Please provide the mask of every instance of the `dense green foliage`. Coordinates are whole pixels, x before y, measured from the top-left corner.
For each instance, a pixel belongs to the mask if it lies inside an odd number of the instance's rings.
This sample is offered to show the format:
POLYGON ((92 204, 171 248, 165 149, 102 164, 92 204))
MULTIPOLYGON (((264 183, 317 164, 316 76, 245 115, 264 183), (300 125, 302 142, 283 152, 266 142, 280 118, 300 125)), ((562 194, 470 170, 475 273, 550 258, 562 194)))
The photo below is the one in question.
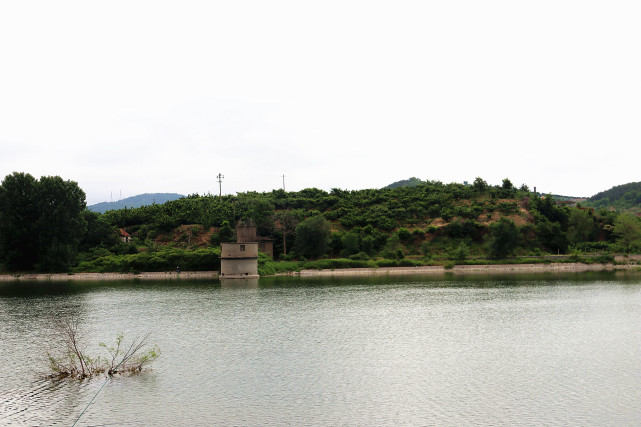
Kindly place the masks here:
MULTIPOLYGON (((274 240, 274 257, 282 262, 261 261, 261 271, 296 269, 305 263, 307 268, 353 266, 412 265, 416 264, 489 262, 487 258, 500 259, 570 253, 574 256, 586 252, 635 252, 641 244, 634 231, 639 218, 622 220, 618 212, 603 209, 596 210, 559 204, 551 197, 540 197, 531 193, 526 185, 516 188, 508 178, 496 187, 477 177, 470 185, 411 179, 412 184, 381 189, 353 190, 333 189, 329 192, 314 188, 293 192, 279 190, 263 193, 251 192, 220 197, 193 195, 165 203, 110 211, 100 214, 85 210, 79 214, 78 225, 87 224, 86 232, 81 226, 72 234, 81 253, 74 259, 57 249, 58 243, 49 246, 44 257, 31 246, 34 237, 53 240, 49 230, 36 232, 27 225, 36 221, 29 209, 37 204, 34 200, 48 200, 41 194, 23 200, 21 219, 14 221, 11 226, 12 233, 2 232, 5 250, 1 261, 12 270, 63 269, 77 271, 173 271, 178 265, 184 270, 216 270, 219 265, 218 244, 235 239, 234 224, 251 219, 256 225, 260 236, 274 240), (25 254, 21 259, 43 259, 38 263, 12 264, 12 251, 25 254), (121 243, 119 228, 133 236, 133 243, 121 243), (633 225, 623 229, 622 221, 633 225), (58 257, 62 262, 52 263, 58 257)), ((36 187, 37 181, 27 176, 21 176, 19 184, 27 188, 36 187)), ((12 218, 8 209, 1 218, 12 218)))
POLYGON ((323 216, 319 214, 311 217, 300 223, 296 228, 296 232, 298 237, 296 243, 296 249, 299 254, 304 257, 318 258, 326 253, 330 237, 330 225, 323 216))
POLYGON ((0 261, 7 270, 66 271, 74 262, 80 242, 87 232, 87 222, 83 214, 85 207, 85 194, 74 181, 65 181, 59 177, 41 177, 39 181, 29 174, 15 173, 4 178, 0 187, 0 261))
POLYGON ((641 211, 641 182, 634 182, 613 187, 610 189, 596 194, 588 199, 585 203, 585 205, 599 209, 600 208, 612 208, 623 211, 624 210, 633 210, 637 212, 641 211))
POLYGON ((621 214, 615 221, 614 233, 618 235, 625 250, 627 252, 631 251, 633 247, 641 243, 641 222, 638 217, 628 214, 621 214))
POLYGON ((220 269, 220 249, 214 248, 187 250, 172 248, 163 248, 150 252, 145 252, 130 254, 114 254, 105 250, 100 253, 95 253, 91 256, 87 256, 85 260, 80 262, 78 266, 74 268, 74 272, 146 272, 173 271, 178 268, 185 271, 211 271, 220 269))
POLYGON ((502 217, 498 222, 494 223, 490 226, 491 234, 490 245, 490 257, 496 259, 504 258, 509 255, 513 254, 519 243, 520 237, 520 233, 518 228, 512 220, 502 217))

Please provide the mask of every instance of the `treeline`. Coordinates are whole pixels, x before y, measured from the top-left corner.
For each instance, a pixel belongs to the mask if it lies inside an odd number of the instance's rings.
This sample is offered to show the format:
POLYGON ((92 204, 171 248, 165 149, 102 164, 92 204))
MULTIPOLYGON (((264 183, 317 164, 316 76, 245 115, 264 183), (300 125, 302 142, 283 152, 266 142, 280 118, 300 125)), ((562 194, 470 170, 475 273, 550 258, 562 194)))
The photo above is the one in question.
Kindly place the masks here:
POLYGON ((55 207, 32 215, 27 223, 18 212, 28 204, 20 190, 20 183, 36 181, 28 175, 15 173, 4 179, 0 192, 0 259, 5 270, 122 271, 148 271, 174 269, 210 270, 218 268, 219 242, 234 240, 234 225, 241 220, 252 220, 257 226, 259 235, 273 239, 275 258, 284 261, 341 259, 340 265, 400 263, 415 264, 488 258, 497 259, 583 252, 624 252, 637 251, 641 242, 641 223, 637 217, 604 209, 598 210, 560 205, 552 198, 533 194, 525 184, 517 188, 507 178, 499 185, 491 185, 477 177, 471 185, 410 180, 409 185, 383 189, 351 190, 333 189, 329 192, 314 188, 293 192, 278 190, 263 193, 251 192, 221 197, 193 195, 162 204, 110 211, 101 214, 84 210, 84 195, 73 182, 65 182, 72 197, 49 200, 55 207), (56 254, 50 249, 64 247, 65 258, 56 263, 47 262, 44 256, 38 255, 29 263, 18 263, 19 254, 56 254), (15 228, 38 243, 26 244, 11 234, 15 228), (73 219, 74 229, 55 227, 66 216, 73 219), (133 243, 122 243, 119 235, 121 228, 133 238, 133 243), (44 224, 48 227, 32 228, 30 224, 44 224), (67 209, 69 201, 75 209, 67 209))
POLYGON ((638 219, 630 217, 632 227, 624 240, 620 214, 604 209, 599 211, 557 204, 553 198, 533 194, 526 185, 516 187, 507 179, 496 187, 478 177, 471 185, 411 180, 405 185, 381 189, 351 190, 333 189, 329 192, 313 188, 292 192, 278 190, 262 193, 251 192, 222 197, 193 195, 161 205, 111 211, 95 219, 108 226, 124 228, 136 238, 138 248, 154 248, 162 238, 180 226, 190 224, 211 230, 210 245, 215 248, 221 241, 234 240, 233 229, 237 221, 250 219, 257 225, 260 236, 274 239, 275 258, 283 261, 331 258, 353 266, 385 259, 409 264, 461 260, 476 258, 504 259, 511 256, 535 256, 583 252, 620 252, 636 250, 639 242, 635 234, 638 219))
POLYGON ((637 212, 641 212, 641 182, 635 182, 622 185, 616 186, 606 191, 598 193, 587 200, 585 204, 598 209, 611 207, 617 210, 622 211, 630 210, 637 212))

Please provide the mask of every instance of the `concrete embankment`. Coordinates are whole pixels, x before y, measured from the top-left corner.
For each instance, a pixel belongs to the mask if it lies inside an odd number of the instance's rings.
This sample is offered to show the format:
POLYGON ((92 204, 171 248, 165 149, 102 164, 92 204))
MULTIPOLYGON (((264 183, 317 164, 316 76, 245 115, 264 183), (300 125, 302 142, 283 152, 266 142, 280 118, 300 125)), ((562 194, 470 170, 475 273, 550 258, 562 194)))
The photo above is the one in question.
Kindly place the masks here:
POLYGON ((384 275, 441 275, 446 273, 457 274, 480 274, 489 273, 494 274, 505 273, 509 274, 522 273, 566 273, 596 271, 633 270, 639 270, 640 266, 632 264, 620 265, 602 264, 560 263, 552 264, 513 264, 491 265, 456 265, 450 269, 446 269, 442 266, 397 267, 361 268, 326 270, 304 270, 299 273, 289 273, 290 275, 311 276, 364 276, 371 275, 375 276, 384 275))
MULTIPOLYGON (((299 272, 280 273, 276 276, 361 276, 402 275, 433 275, 454 274, 488 274, 573 273, 596 271, 641 271, 641 266, 635 263, 627 264, 593 264, 571 263, 553 263, 549 264, 510 264, 488 265, 456 265, 450 269, 446 269, 442 266, 394 267, 364 268, 355 268, 328 270, 303 270, 299 272)), ((11 274, 0 275, 0 281, 92 281, 145 280, 171 280, 196 279, 219 280, 219 271, 206 271, 198 272, 186 271, 181 273, 173 272, 117 273, 87 273, 65 274, 11 274)))
POLYGON ((171 280, 194 279, 218 279, 219 271, 187 271, 183 272, 155 272, 133 273, 87 273, 65 274, 26 274, 0 275, 0 281, 98 281, 139 280, 171 280))

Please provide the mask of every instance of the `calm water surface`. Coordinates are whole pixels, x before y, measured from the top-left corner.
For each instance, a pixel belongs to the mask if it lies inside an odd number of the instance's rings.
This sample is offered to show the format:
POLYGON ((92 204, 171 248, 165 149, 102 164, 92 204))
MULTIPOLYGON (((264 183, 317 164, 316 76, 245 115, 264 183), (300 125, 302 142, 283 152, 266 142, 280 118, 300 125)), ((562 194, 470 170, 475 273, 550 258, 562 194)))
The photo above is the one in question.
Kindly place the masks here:
POLYGON ((150 373, 109 380, 76 425, 407 425, 641 425, 641 275, 571 275, 573 276, 326 279, 278 278, 234 285, 221 282, 0 284, 0 425, 17 426, 48 425, 72 425, 101 387, 106 379, 53 382, 40 377, 47 370, 43 355, 50 344, 54 320, 77 312, 88 353, 100 354, 99 341, 110 341, 121 331, 130 339, 151 332, 151 341, 163 350, 150 373))

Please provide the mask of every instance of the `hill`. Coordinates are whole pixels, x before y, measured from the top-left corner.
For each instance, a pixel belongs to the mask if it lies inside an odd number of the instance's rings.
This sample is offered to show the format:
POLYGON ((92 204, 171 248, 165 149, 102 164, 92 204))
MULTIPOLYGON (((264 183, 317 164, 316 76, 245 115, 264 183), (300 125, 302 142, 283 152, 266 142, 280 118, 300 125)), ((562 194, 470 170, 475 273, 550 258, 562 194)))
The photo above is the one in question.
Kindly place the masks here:
MULTIPOLYGON (((620 213, 609 211, 595 211, 558 202, 551 196, 537 197, 525 187, 515 188, 507 178, 500 186, 489 185, 480 178, 472 185, 428 181, 420 185, 378 189, 352 190, 332 189, 330 193, 313 187, 289 193, 281 189, 263 193, 250 192, 220 197, 192 195, 164 203, 87 215, 88 231, 77 259, 77 271, 161 271, 174 268, 211 269, 220 255, 219 244, 233 238, 233 227, 240 220, 251 220, 257 227, 257 235, 273 241, 274 253, 283 261, 305 262, 309 260, 331 258, 337 262, 326 268, 369 266, 410 266, 428 263, 487 262, 486 258, 501 259, 512 256, 533 257, 572 252, 575 260, 584 252, 600 254, 641 249, 641 239, 625 243, 616 230, 620 213), (133 244, 120 242, 118 229, 125 230, 132 238, 133 244)), ((639 224, 631 223, 630 238, 641 228, 641 218, 639 224)))
POLYGON ((162 204, 166 202, 176 200, 185 197, 184 195, 173 193, 147 193, 130 197, 114 202, 103 202, 88 206, 88 209, 94 212, 101 213, 111 210, 115 210, 127 208, 136 208, 156 204, 162 204))
POLYGON ((632 211, 637 212, 641 211, 641 182, 634 182, 612 187, 611 189, 598 193, 587 200, 585 205, 596 208, 612 208, 621 211, 632 211))
POLYGON ((398 181, 388 185, 383 188, 389 189, 401 187, 414 187, 419 186, 426 183, 426 182, 421 180, 421 179, 415 177, 411 177, 411 178, 404 180, 398 181))

